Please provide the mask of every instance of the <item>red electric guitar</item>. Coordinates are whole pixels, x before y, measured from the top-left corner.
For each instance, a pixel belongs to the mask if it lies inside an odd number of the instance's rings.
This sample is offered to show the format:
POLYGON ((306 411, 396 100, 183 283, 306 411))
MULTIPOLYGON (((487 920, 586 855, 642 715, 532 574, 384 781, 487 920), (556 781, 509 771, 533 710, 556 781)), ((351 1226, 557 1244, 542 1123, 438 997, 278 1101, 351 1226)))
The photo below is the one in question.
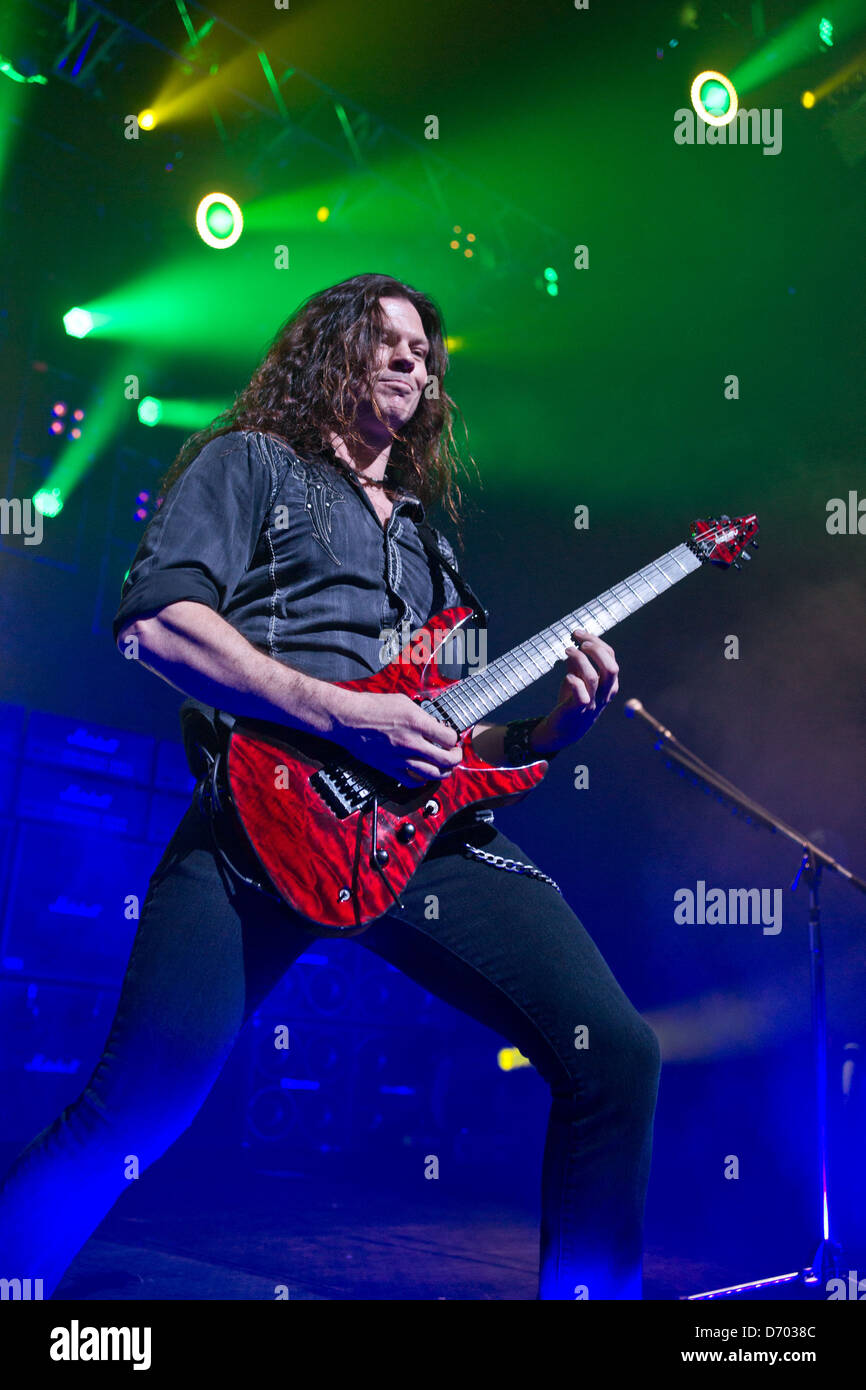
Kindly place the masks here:
MULTIPOLYGON (((280 726, 237 721, 228 739, 228 784, 237 816, 262 867, 283 899, 326 935, 352 935, 393 906, 445 822, 470 805, 493 806, 520 799, 542 779, 549 765, 542 759, 518 768, 491 766, 476 754, 469 733, 463 740, 463 760, 449 777, 408 788, 368 766, 331 741, 280 726)), ((601 635, 705 562, 726 568, 736 563, 759 529, 755 514, 693 523, 690 539, 463 680, 447 679, 439 668, 454 659, 454 638, 473 615, 469 607, 454 607, 437 614, 374 676, 338 684, 348 690, 405 694, 462 734, 545 674, 563 657, 577 627, 601 635)))

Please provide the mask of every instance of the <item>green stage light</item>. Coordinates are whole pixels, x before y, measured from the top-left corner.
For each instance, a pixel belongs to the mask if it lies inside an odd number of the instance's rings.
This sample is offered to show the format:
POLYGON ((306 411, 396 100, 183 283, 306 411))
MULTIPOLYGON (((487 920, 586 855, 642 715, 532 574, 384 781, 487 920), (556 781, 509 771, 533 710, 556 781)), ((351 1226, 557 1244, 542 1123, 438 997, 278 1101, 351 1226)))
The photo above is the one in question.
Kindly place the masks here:
POLYGON ((711 81, 704 84, 700 92, 700 98, 705 108, 716 116, 723 116, 730 106, 730 98, 725 88, 719 82, 711 81))
POLYGON ((43 515, 49 517, 56 517, 63 508, 63 501, 58 488, 49 489, 40 489, 33 497, 33 504, 36 510, 43 515))
MULTIPOLYGON (((809 5, 780 31, 776 33, 758 50, 745 57, 730 76, 741 96, 751 92, 793 68, 813 60, 817 40, 819 51, 825 52, 839 41, 848 40, 862 28, 864 20, 864 0, 834 0, 832 21, 820 4, 809 5)), ((818 101, 823 99, 824 91, 815 88, 818 101)))
POLYGON ((225 400, 205 399, 183 399, 175 398, 161 399, 146 397, 141 402, 138 408, 138 418, 141 423, 150 426, 160 425, 164 427, 183 429, 189 432, 203 428, 224 411, 230 402, 225 400))
POLYGON ((203 241, 209 246, 215 249, 224 249, 236 243, 243 231, 243 217, 238 203, 227 194, 215 192, 209 194, 200 201, 196 213, 196 227, 203 241))
POLYGON ((110 322, 110 315, 96 310, 90 310, 77 306, 68 311, 63 317, 63 323, 68 335, 78 338, 83 338, 87 336, 94 330, 98 330, 110 322))
POLYGON ((87 336, 92 330, 95 325, 94 316, 87 310, 76 306, 63 315, 64 326, 68 335, 79 338, 87 336))
POLYGON ((556 270, 550 267, 547 267, 544 272, 544 279, 551 282, 557 281, 558 277, 556 270))
POLYGON ((220 239, 225 239, 233 229, 234 219, 229 209, 223 204, 215 202, 209 209, 206 215, 206 221, 208 228, 214 236, 220 239))
POLYGON ((140 423, 149 426, 154 426, 161 420, 163 413, 162 401, 148 395, 140 401, 137 412, 140 423))
POLYGON ((721 126, 728 124, 736 115, 738 107, 737 93, 731 81, 721 73, 711 70, 706 70, 696 76, 691 85, 690 96, 692 104, 698 116, 707 124, 721 126))
POLYGON ((0 72, 14 82, 22 84, 27 84, 31 83, 44 85, 48 84, 45 76, 39 74, 28 76, 18 71, 10 60, 0 54, 0 72))
POLYGON ((558 295, 559 291, 557 271, 551 267, 546 267, 543 273, 545 282, 544 287, 549 295, 554 296, 558 295))

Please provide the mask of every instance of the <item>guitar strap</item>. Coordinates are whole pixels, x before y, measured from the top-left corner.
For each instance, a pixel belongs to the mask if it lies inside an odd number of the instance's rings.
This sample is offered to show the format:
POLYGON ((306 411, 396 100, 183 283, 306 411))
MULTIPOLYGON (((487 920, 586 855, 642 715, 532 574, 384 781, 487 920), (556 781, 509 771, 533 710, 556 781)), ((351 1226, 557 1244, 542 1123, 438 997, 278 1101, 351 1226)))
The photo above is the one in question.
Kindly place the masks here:
POLYGON ((489 615, 468 583, 453 564, 445 556, 440 549, 435 531, 427 522, 416 522, 417 532, 428 557, 446 573, 465 602, 472 608, 479 627, 486 629, 489 615))

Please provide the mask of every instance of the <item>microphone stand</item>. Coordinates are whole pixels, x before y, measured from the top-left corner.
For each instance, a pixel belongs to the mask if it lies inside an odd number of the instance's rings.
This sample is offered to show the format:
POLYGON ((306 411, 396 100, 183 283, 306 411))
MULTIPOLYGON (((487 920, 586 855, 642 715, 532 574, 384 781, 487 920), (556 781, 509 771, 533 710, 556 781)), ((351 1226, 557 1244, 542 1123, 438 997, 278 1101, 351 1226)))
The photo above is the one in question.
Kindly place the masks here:
POLYGON ((624 705, 627 717, 639 717, 658 734, 654 749, 664 751, 667 759, 692 776, 692 780, 714 791, 717 798, 745 814, 746 820, 780 833, 797 845, 800 851, 800 864, 791 889, 795 890, 804 875, 809 891, 808 927, 809 931, 812 1044, 815 1078, 817 1159, 820 1214, 817 1224, 821 1234, 811 1265, 801 1270, 687 1296, 686 1301, 707 1300, 763 1290, 778 1285, 799 1283, 810 1287, 839 1276, 842 1252, 832 1235, 829 1194, 829 1170, 827 1144, 827 1029, 825 972, 819 896, 823 869, 835 872, 865 894, 866 883, 800 833, 754 801, 678 741, 673 733, 652 716, 636 698, 624 705))

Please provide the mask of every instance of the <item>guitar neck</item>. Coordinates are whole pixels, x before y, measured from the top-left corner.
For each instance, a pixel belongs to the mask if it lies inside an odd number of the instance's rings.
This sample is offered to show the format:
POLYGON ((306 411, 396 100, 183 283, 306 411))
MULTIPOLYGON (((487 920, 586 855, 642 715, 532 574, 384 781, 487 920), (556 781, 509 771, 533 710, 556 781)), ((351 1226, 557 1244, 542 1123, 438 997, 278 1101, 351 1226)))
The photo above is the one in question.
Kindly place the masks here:
POLYGON ((597 635, 605 633, 690 573, 701 567, 701 561, 686 544, 681 544, 580 608, 568 614, 498 658, 489 665, 458 682, 437 696, 432 703, 447 719, 461 730, 465 730, 543 677, 565 656, 567 647, 573 645, 571 635, 576 627, 597 635))

